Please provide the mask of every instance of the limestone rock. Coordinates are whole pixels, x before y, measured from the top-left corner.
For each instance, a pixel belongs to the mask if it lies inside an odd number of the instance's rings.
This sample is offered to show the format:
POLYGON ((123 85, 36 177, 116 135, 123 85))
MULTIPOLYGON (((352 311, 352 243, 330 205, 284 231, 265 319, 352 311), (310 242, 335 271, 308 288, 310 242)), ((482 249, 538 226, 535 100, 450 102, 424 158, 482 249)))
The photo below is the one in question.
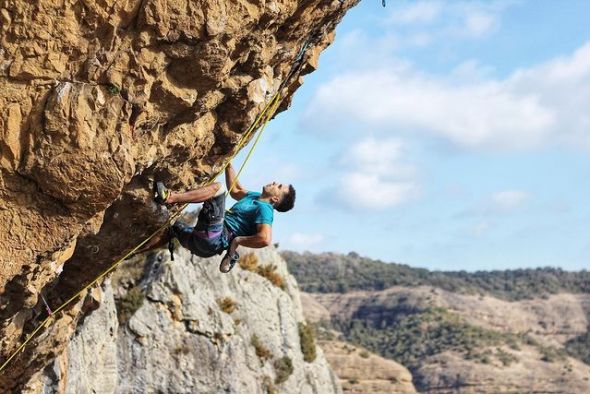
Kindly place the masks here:
MULTIPOLYGON (((28 393, 139 393, 154 392, 177 393, 263 393, 275 389, 282 393, 341 393, 340 385, 320 350, 316 359, 310 363, 303 361, 298 325, 303 319, 297 284, 286 270, 286 265, 275 250, 267 249, 256 253, 259 265, 275 265, 285 284, 282 289, 256 273, 243 270, 238 266, 229 274, 221 274, 218 270, 219 258, 203 259, 192 256, 185 250, 179 251, 174 262, 170 261, 167 252, 161 251, 148 259, 138 285, 145 299, 129 320, 118 328, 112 290, 107 287, 100 307, 84 321, 65 353, 43 372, 27 383, 28 393), (272 364, 286 356, 292 361, 293 372, 283 383, 276 383, 277 370, 272 364), (269 355, 261 358, 253 344, 253 336, 258 337, 259 345, 267 348, 269 355), (235 304, 232 308, 224 307, 222 300, 235 304)), ((125 281, 119 281, 115 288, 119 303, 126 298, 125 281)))
MULTIPOLYGON (((286 110, 303 75, 316 69, 319 55, 331 42, 336 24, 358 0, 329 0, 307 1, 285 0, 174 0, 77 1, 73 0, 0 0, 0 217, 0 360, 5 360, 43 317, 44 308, 39 295, 44 294, 53 308, 70 298, 107 268, 114 260, 161 226, 162 216, 151 202, 151 184, 156 177, 177 189, 191 188, 213 179, 233 154, 246 129, 281 86, 283 99, 278 111, 286 110), (301 48, 306 48, 300 64, 292 68, 301 48)), ((15 388, 64 348, 78 321, 96 305, 84 305, 82 293, 77 302, 57 317, 56 327, 68 327, 62 331, 48 330, 48 334, 35 340, 0 377, 0 392, 15 388)))
POLYGON ((84 321, 75 334, 64 352, 56 358, 52 365, 37 373, 25 386, 22 390, 23 394, 52 393, 59 393, 72 394, 93 392, 99 394, 113 393, 117 385, 117 336, 118 324, 113 293, 108 282, 103 287, 102 302, 100 307, 88 317, 84 321))

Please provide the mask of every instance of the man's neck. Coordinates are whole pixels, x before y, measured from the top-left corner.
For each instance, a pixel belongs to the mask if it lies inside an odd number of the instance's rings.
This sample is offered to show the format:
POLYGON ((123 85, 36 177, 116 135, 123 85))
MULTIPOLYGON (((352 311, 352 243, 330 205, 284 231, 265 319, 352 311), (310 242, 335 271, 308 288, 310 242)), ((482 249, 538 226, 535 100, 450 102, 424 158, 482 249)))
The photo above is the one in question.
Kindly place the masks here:
POLYGON ((266 196, 263 193, 262 195, 258 197, 258 201, 265 202, 266 202, 272 205, 272 203, 270 201, 270 197, 266 196))

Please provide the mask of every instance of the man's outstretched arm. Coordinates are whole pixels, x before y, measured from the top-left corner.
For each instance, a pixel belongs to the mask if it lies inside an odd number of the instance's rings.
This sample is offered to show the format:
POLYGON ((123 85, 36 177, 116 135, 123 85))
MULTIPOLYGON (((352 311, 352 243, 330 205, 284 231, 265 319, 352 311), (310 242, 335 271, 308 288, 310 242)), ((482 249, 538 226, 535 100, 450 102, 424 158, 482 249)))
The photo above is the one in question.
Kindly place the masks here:
POLYGON ((227 190, 229 190, 232 198, 238 201, 244 197, 248 192, 239 182, 236 176, 235 171, 230 162, 225 170, 225 178, 227 190))
POLYGON ((239 236, 234 238, 230 247, 230 254, 233 254, 239 245, 251 248, 262 248, 268 246, 272 243, 272 229, 271 225, 267 224, 257 224, 257 234, 250 236, 239 236))

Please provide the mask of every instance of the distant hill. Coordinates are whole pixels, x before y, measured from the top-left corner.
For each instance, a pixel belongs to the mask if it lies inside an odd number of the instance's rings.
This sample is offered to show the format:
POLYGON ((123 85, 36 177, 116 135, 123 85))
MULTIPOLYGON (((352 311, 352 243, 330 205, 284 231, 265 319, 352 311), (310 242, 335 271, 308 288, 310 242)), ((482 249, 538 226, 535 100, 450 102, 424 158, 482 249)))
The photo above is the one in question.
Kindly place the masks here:
POLYGON ((590 392, 590 275, 589 271, 569 272, 555 268, 526 269, 484 272, 438 272, 364 258, 355 253, 344 255, 331 253, 311 254, 285 251, 282 255, 302 289, 310 294, 304 296, 304 306, 309 320, 315 322, 318 332, 328 336, 324 339, 346 340, 402 364, 411 371, 416 389, 420 392, 447 393, 454 390, 483 393, 540 391, 561 393, 590 392))
POLYGON ((297 279, 302 289, 307 292, 318 293, 343 293, 354 290, 381 290, 394 286, 414 286, 425 285, 465 294, 485 294, 508 300, 520 300, 541 297, 562 292, 579 293, 590 293, 590 272, 585 270, 574 272, 565 271, 559 268, 543 267, 545 268, 471 272, 461 271, 430 271, 401 264, 389 263, 360 256, 353 252, 346 254, 324 253, 318 254, 284 251, 280 254, 287 262, 290 270, 297 279))

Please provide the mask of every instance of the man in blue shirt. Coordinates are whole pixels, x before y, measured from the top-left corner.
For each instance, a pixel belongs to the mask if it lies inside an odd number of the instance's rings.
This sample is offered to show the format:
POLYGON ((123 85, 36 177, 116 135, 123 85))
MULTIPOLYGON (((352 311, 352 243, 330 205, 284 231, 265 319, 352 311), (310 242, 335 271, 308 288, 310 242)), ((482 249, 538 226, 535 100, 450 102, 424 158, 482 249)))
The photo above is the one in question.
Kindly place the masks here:
POLYGON ((273 182, 263 187, 261 192, 251 192, 244 188, 237 179, 234 169, 231 164, 226 167, 225 174, 225 182, 230 194, 237 202, 231 209, 225 212, 225 193, 217 194, 221 187, 221 183, 216 183, 197 189, 182 193, 173 192, 165 188, 161 182, 157 182, 155 200, 163 204, 204 203, 195 227, 191 227, 180 223, 174 224, 171 228, 172 236, 177 238, 181 244, 193 253, 202 257, 210 257, 216 254, 220 254, 227 249, 227 253, 220 264, 220 271, 226 273, 230 271, 239 257, 235 251, 239 245, 252 248, 261 248, 272 244, 272 227, 274 211, 285 212, 293 208, 296 194, 292 185, 273 182))

